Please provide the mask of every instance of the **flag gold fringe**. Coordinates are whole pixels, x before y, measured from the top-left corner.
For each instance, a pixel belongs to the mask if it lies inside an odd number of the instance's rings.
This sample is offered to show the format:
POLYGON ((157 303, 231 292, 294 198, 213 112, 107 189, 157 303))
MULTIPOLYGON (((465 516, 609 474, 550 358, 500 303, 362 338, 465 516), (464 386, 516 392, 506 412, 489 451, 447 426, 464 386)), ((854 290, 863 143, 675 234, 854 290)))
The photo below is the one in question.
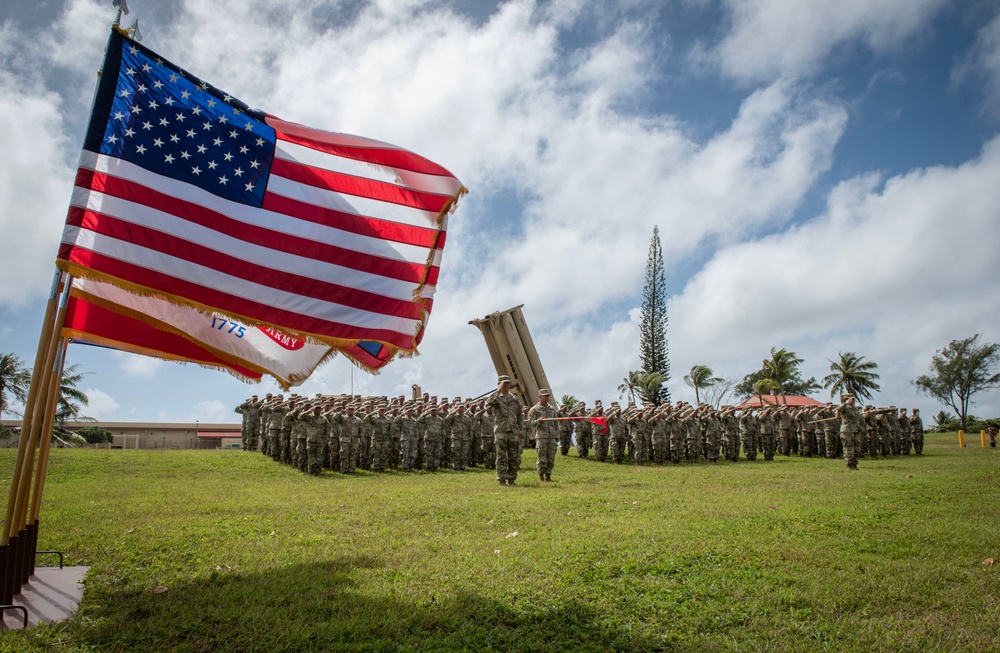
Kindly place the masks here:
MULTIPOLYGON (((286 380, 273 372, 251 362, 209 345, 192 337, 182 330, 140 312, 134 311, 115 303, 96 296, 79 289, 72 289, 71 294, 112 312, 127 317, 138 320, 154 328, 177 335, 202 348, 228 363, 245 367, 261 374, 271 376, 286 391, 303 382, 321 365, 336 356, 337 350, 332 348, 304 375, 292 375, 286 380)), ((106 342, 95 343, 161 359, 184 363, 192 363, 208 369, 222 369, 249 383, 255 381, 230 369, 176 356, 171 356, 164 353, 107 339, 100 339, 106 342)), ((88 339, 89 335, 76 332, 82 341, 88 339)))

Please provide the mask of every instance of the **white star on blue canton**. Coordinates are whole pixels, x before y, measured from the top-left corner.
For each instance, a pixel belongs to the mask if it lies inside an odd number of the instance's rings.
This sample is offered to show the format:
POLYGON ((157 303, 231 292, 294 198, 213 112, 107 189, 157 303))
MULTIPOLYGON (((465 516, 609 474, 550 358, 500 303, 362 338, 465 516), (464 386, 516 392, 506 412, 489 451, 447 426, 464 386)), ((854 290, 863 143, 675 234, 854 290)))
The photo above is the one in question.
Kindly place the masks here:
POLYGON ((201 174, 201 171, 199 167, 196 166, 192 168, 192 174, 199 175, 201 174))
POLYGON ((221 185, 225 185, 228 181, 227 177, 224 174, 223 176, 219 178, 219 182, 221 185))
POLYGON ((136 147, 136 152, 140 154, 144 154, 146 150, 144 146, 140 144, 140 145, 136 147))
POLYGON ((246 191, 248 192, 252 192, 253 190, 253 184, 251 183, 247 183, 245 186, 246 191))
POLYGON ((163 143, 163 142, 160 138, 156 138, 153 143, 156 147, 162 147, 163 143))
POLYGON ((165 158, 165 162, 167 163, 171 163, 175 160, 173 156, 172 155, 168 153, 165 158))

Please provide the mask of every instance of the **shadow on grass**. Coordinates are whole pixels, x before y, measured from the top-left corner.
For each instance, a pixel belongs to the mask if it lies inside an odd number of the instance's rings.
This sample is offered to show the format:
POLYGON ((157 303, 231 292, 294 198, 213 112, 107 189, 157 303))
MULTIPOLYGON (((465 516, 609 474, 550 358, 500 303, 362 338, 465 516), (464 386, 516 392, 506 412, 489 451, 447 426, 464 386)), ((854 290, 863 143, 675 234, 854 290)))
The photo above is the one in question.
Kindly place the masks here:
POLYGON ((444 585, 437 594, 423 587, 417 596, 374 597, 357 593, 352 578, 378 566, 372 558, 352 557, 246 575, 228 571, 156 594, 151 591, 136 592, 108 586, 87 588, 89 595, 71 628, 73 644, 89 649, 119 651, 541 651, 658 650, 663 646, 607 624, 591 607, 572 602, 529 609, 519 600, 518 608, 472 593, 453 593, 444 585))

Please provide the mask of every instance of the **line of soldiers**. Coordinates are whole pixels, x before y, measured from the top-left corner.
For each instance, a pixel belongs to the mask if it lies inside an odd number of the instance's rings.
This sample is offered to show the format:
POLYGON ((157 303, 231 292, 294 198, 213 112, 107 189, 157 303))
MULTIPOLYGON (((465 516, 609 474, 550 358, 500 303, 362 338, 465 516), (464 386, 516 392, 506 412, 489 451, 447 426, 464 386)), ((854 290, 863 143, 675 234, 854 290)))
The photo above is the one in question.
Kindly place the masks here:
POLYGON ((314 475, 326 468, 352 474, 357 468, 382 472, 390 469, 435 471, 448 465, 457 471, 480 465, 495 470, 501 485, 514 485, 524 446, 539 448, 538 474, 542 481, 550 481, 555 450, 567 456, 574 443, 579 457, 622 463, 628 457, 638 465, 739 459, 741 449, 746 460, 772 460, 776 454, 806 456, 845 457, 849 466, 859 458, 922 453, 924 432, 919 410, 866 407, 855 420, 852 413, 845 415, 843 405, 855 401, 846 394, 840 407, 831 404, 809 407, 769 406, 762 409, 714 408, 704 403, 696 407, 680 400, 674 405, 636 407, 631 401, 625 408, 613 401, 606 410, 598 399, 590 411, 583 402, 560 408, 546 404, 531 408, 507 401, 497 430, 498 391, 486 399, 439 399, 425 393, 421 399, 318 395, 314 397, 253 396, 234 410, 243 415, 243 449, 257 451, 314 475), (858 432, 858 444, 845 451, 843 431, 858 432))
POLYGON ((257 451, 311 474, 318 475, 324 468, 351 474, 358 468, 380 472, 391 469, 435 471, 447 465, 458 471, 479 465, 489 468, 495 467, 493 407, 484 400, 441 399, 426 394, 419 401, 402 398, 316 395, 312 398, 268 394, 263 400, 254 395, 234 410, 242 415, 242 445, 245 450, 257 451))
MULTIPOLYGON (((831 403, 809 407, 769 406, 762 409, 738 409, 729 405, 716 409, 706 404, 695 407, 682 401, 674 405, 636 407, 631 401, 624 409, 613 401, 606 411, 598 399, 589 412, 582 401, 568 410, 562 409, 559 414, 575 416, 583 421, 560 422, 562 454, 567 455, 573 430, 579 457, 587 457, 592 448, 596 460, 622 463, 627 456, 640 465, 650 461, 657 464, 706 461, 717 462, 721 457, 734 462, 738 460, 741 448, 746 461, 755 461, 759 452, 765 460, 773 460, 775 454, 836 458, 845 454, 841 434, 845 419, 840 408, 831 403), (606 430, 594 420, 607 421, 606 430)), ((861 443, 857 449, 857 457, 922 454, 924 431, 918 408, 909 417, 905 408, 897 410, 894 406, 879 409, 869 406, 860 414, 863 425, 861 443)))

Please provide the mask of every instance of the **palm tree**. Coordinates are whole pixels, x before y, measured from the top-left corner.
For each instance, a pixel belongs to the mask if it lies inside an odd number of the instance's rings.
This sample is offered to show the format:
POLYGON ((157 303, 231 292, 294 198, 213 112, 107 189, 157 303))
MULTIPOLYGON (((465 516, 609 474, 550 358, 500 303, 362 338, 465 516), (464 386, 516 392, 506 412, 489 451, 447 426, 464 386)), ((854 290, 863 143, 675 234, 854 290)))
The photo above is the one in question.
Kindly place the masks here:
POLYGON ((873 371, 878 368, 877 362, 865 361, 865 356, 859 356, 853 352, 839 352, 839 361, 830 361, 831 374, 823 378, 823 386, 831 389, 831 398, 837 394, 853 394, 861 404, 872 398, 872 391, 878 392, 881 388, 876 381, 880 375, 873 371))
POLYGON ((766 379, 761 379, 754 383, 753 389, 758 398, 759 406, 763 408, 763 403, 762 394, 771 394, 776 389, 776 384, 773 379, 764 378, 766 379))
POLYGON ((26 400, 31 380, 31 370, 27 368, 16 354, 11 353, 0 356, 0 418, 5 411, 10 412, 8 398, 8 393, 18 402, 23 404, 26 400))
POLYGON ((689 374, 684 376, 683 379, 686 384, 694 389, 696 397, 696 405, 700 405, 700 397, 699 390, 709 388, 722 381, 722 378, 713 376, 713 371, 708 366, 702 365, 695 365, 690 370, 689 374))
POLYGON ((636 391, 645 405, 659 405, 663 383, 667 380, 666 375, 659 372, 649 372, 643 371, 638 378, 636 391))
POLYGON ((575 396, 571 395, 563 395, 560 402, 560 406, 570 411, 580 401, 575 396))
POLYGON ((762 361, 763 367, 768 373, 768 378, 772 381, 777 392, 782 395, 784 403, 788 401, 784 399, 784 391, 783 384, 794 377, 797 370, 798 365, 802 363, 804 359, 798 358, 794 352, 791 352, 784 348, 777 350, 773 346, 771 349, 771 358, 762 361))
POLYGON ((627 394, 630 401, 634 402, 636 394, 639 388, 639 383, 643 370, 638 370, 636 371, 630 371, 627 376, 623 379, 624 382, 618 386, 619 394, 620 398, 627 394))
POLYGON ((73 440, 79 443, 85 443, 84 439, 66 428, 66 423, 70 421, 96 421, 92 418, 81 414, 82 408, 89 405, 89 399, 86 394, 77 387, 87 373, 76 372, 78 365, 73 365, 64 369, 61 379, 60 394, 55 415, 55 425, 52 436, 56 441, 63 445, 71 444, 66 440, 73 440))

